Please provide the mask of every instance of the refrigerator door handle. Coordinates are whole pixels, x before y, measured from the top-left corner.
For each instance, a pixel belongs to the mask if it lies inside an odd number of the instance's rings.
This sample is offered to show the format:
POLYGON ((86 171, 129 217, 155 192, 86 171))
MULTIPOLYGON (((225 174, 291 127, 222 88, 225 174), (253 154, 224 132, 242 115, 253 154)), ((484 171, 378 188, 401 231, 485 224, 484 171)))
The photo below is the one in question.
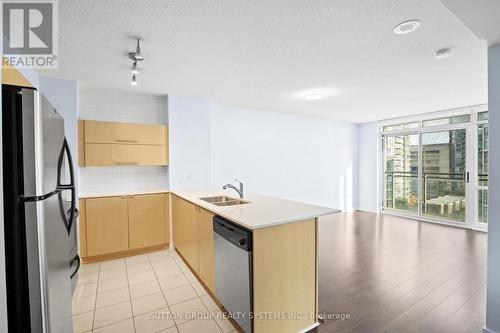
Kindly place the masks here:
POLYGON ((74 170, 72 160, 72 155, 67 141, 65 137, 59 156, 57 172, 57 187, 63 189, 71 189, 75 187, 75 181, 74 170), (64 153, 66 153, 68 161, 69 172, 70 180, 70 184, 62 184, 61 179, 62 170, 64 158, 64 153))
MULTIPOLYGON (((66 214, 62 214, 64 219, 68 234, 69 235, 71 231, 73 223, 77 216, 76 201, 75 184, 75 180, 74 169, 72 161, 72 157, 68 142, 65 137, 63 144, 59 157, 58 161, 57 176, 57 188, 63 190, 71 190, 71 206, 69 210, 69 218, 66 214), (69 184, 62 184, 61 179, 62 170, 64 158, 65 152, 67 156, 67 161, 69 170, 70 182, 69 184)), ((60 195, 61 207, 62 211, 62 198, 60 195)))
POLYGON ((70 267, 71 269, 76 260, 77 266, 75 270, 70 276, 71 279, 77 274, 79 270, 81 265, 81 261, 79 256, 77 253, 74 258, 73 258, 70 263, 70 267))

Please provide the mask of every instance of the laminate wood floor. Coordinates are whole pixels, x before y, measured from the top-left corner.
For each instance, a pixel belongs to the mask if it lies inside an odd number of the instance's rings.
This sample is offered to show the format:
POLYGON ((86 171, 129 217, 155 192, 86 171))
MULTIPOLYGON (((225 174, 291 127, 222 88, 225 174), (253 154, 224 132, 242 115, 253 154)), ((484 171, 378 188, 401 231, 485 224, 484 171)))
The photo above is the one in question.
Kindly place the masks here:
POLYGON ((372 333, 376 332, 405 333, 458 333, 462 332, 480 333, 485 322, 487 233, 479 232, 385 215, 363 212, 355 212, 328 216, 319 220, 319 311, 325 315, 336 314, 334 318, 328 319, 314 331, 318 333, 331 332, 372 333))

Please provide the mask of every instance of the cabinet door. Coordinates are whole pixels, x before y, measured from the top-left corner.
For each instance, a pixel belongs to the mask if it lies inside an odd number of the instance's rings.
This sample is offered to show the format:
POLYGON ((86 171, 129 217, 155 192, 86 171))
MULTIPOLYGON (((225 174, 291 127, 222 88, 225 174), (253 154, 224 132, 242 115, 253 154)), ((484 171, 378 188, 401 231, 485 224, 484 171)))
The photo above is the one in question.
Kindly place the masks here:
POLYGON ((197 223, 198 237, 199 271, 199 276, 211 292, 215 294, 215 262, 214 243, 213 220, 214 215, 211 213, 198 207, 196 217, 197 223))
POLYGON ((172 194, 171 197, 172 220, 172 238, 175 248, 180 249, 182 242, 181 237, 182 239, 182 234, 181 225, 180 221, 182 220, 182 214, 181 199, 177 196, 172 194))
POLYGON ((136 144, 159 145, 165 145, 167 135, 166 130, 166 126, 162 125, 135 124, 129 123, 109 122, 101 121, 85 121, 85 143, 115 143, 136 144))
POLYGON ((176 196, 173 203, 173 217, 174 221, 173 223, 174 245, 179 251, 194 271, 198 272, 198 242, 197 233, 196 210, 196 206, 176 196))
POLYGON ((128 205, 129 219, 129 229, 130 249, 137 249, 166 243, 166 234, 165 201, 164 194, 153 194, 151 195, 130 196, 128 205))
POLYGON ((85 164, 88 166, 99 166, 122 165, 155 165, 159 166, 168 164, 167 153, 166 146, 146 145, 111 144, 96 144, 90 143, 85 145, 85 164))
POLYGON ((110 198, 98 198, 86 200, 86 211, 87 255, 92 256, 124 251, 128 249, 129 243, 128 220, 128 201, 126 197, 114 197, 110 198))
POLYGON ((197 236, 198 230, 197 231, 196 212, 196 206, 195 205, 183 200, 184 209, 185 211, 183 225, 182 229, 185 236, 185 257, 192 269, 197 273, 199 269, 198 256, 198 240, 197 236))

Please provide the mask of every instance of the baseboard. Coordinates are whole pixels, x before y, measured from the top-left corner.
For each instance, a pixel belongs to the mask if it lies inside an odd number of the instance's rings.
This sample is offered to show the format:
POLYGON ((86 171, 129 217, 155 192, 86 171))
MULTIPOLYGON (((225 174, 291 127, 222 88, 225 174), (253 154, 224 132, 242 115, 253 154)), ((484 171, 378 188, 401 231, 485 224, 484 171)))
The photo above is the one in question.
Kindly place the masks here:
POLYGON ((485 327, 483 329, 483 333, 498 333, 498 332, 491 330, 485 327))
POLYGON ((167 242, 166 244, 162 244, 138 249, 128 250, 124 251, 100 255, 83 257, 81 259, 84 264, 94 263, 96 262, 115 259, 130 256, 138 255, 147 253, 161 250, 170 248, 167 242))

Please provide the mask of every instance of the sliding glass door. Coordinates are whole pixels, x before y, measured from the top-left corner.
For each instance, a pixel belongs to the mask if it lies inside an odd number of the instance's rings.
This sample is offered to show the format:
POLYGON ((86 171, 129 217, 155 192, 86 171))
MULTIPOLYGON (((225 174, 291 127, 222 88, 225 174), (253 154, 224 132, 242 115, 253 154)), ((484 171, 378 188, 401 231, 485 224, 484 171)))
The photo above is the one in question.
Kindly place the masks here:
POLYGON ((384 136, 384 162, 385 172, 384 179, 385 207, 388 208, 411 212, 418 212, 418 159, 419 137, 415 134, 384 136))
POLYGON ((421 147, 422 155, 421 165, 422 171, 422 214, 432 217, 466 223, 467 206, 466 195, 466 189, 469 176, 466 170, 467 162, 466 158, 467 144, 467 138, 466 129, 456 129, 452 130, 423 133, 421 136, 422 143, 421 147))
POLYGON ((382 127, 382 148, 381 152, 382 174, 382 209, 420 217, 427 220, 465 226, 486 231, 488 202, 488 126, 487 111, 484 112, 472 112, 444 117, 387 125, 382 127))
POLYGON ((488 221, 488 150, 489 128, 487 122, 487 112, 478 113, 477 138, 477 171, 476 184, 477 206, 476 224, 480 227, 485 227, 488 221))

